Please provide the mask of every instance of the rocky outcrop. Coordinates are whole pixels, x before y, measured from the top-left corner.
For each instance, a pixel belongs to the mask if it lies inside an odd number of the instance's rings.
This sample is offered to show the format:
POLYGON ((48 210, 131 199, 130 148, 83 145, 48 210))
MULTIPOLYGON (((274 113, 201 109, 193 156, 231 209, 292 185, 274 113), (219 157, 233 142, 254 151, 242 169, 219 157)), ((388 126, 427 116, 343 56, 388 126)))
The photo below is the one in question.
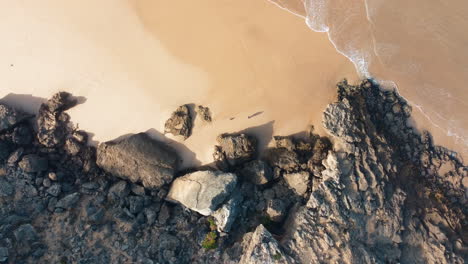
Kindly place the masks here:
POLYGON ((185 139, 191 136, 192 130, 192 119, 188 105, 182 105, 176 109, 176 111, 172 113, 171 117, 166 121, 165 126, 165 133, 170 133, 176 136, 181 136, 185 139))
POLYGON ((277 263, 294 263, 292 259, 283 252, 279 244, 273 237, 270 233, 263 225, 259 225, 253 233, 248 233, 244 238, 244 242, 246 245, 242 256, 239 263, 244 264, 254 264, 277 263))
POLYGON ((70 132, 71 129, 68 125, 70 118, 68 114, 64 112, 77 104, 76 99, 72 97, 72 95, 66 92, 59 92, 46 102, 41 105, 39 111, 37 118, 37 125, 38 129, 37 136, 39 142, 46 147, 53 147, 62 146, 65 142, 66 137, 70 132))
POLYGON ((322 163, 325 168, 321 173, 323 179, 315 185, 306 205, 299 208, 289 216, 287 235, 282 240, 289 254, 302 263, 462 263, 467 259, 466 234, 467 226, 465 209, 467 202, 463 180, 467 175, 465 166, 450 152, 443 148, 433 146, 428 136, 421 136, 408 126, 409 108, 406 102, 393 91, 384 91, 368 80, 357 86, 351 86, 344 82, 338 84, 339 101, 328 106, 324 114, 324 125, 342 147, 337 153, 329 152, 328 157, 322 163), (441 174, 440 167, 450 168, 441 174))
POLYGON ((218 144, 215 148, 215 152, 213 156, 217 164, 220 168, 225 169, 229 167, 234 167, 251 160, 256 156, 257 152, 257 141, 254 137, 243 134, 223 134, 217 137, 217 142, 218 144))
POLYGON ((254 140, 242 134, 224 135, 216 151, 223 171, 206 171, 209 166, 177 172, 177 156, 164 145, 141 134, 101 144, 98 149, 86 145, 87 137, 83 131, 76 131, 63 111, 72 105, 71 95, 58 94, 41 107, 42 116, 36 132, 31 123, 22 121, 0 132, 0 262, 13 263, 464 263, 467 258, 467 168, 453 152, 433 144, 429 134, 416 132, 407 123, 412 108, 394 91, 384 91, 372 82, 366 81, 358 86, 350 86, 345 81, 338 85, 339 100, 326 109, 323 123, 333 137, 333 142, 310 131, 292 136, 275 136, 275 145, 267 150, 259 159, 254 140))
POLYGON ((227 173, 208 171, 198 171, 175 179, 166 198, 172 201, 178 202, 190 209, 207 216, 212 214, 230 195, 234 189, 237 183, 237 176, 232 173, 227 173))
POLYGON ((162 186, 171 182, 177 169, 178 158, 175 152, 168 146, 151 138, 146 133, 139 133, 126 138, 102 143, 98 146, 97 153, 97 165, 109 173, 120 178, 129 180, 136 183, 141 183, 148 188, 157 188, 162 186))
POLYGON ((0 132, 5 132, 3 131, 9 130, 13 128, 22 122, 31 117, 31 115, 26 114, 13 108, 3 104, 0 104, 0 132))

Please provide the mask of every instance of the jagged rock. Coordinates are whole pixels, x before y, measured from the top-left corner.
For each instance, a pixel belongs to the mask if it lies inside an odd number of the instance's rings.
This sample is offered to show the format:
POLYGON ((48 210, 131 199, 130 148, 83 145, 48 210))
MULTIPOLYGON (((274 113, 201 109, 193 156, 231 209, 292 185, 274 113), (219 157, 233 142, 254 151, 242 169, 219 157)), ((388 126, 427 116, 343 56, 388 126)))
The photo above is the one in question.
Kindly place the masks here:
POLYGON ((14 186, 8 182, 4 179, 0 178, 0 197, 6 197, 10 196, 14 194, 14 186))
POLYGON ((307 192, 307 188, 308 188, 310 180, 310 176, 309 172, 303 171, 302 172, 294 173, 288 173, 283 175, 284 178, 286 182, 290 187, 290 188, 294 190, 297 195, 302 196, 307 192))
POLYGON ((117 202, 122 201, 126 198, 130 191, 128 187, 128 185, 126 181, 119 181, 110 187, 108 194, 108 199, 112 202, 117 202))
POLYGON ((4 131, 12 129, 14 127, 25 120, 31 117, 31 115, 26 114, 13 108, 3 104, 0 104, 0 133, 4 132, 4 131))
POLYGON ((296 148, 294 141, 293 143, 293 138, 289 136, 274 136, 274 140, 275 142, 276 148, 284 148, 290 151, 294 151, 296 148))
POLYGON ((77 102, 70 93, 64 92, 59 92, 46 102, 41 105, 39 111, 37 119, 37 125, 38 129, 37 136, 39 142, 46 147, 54 147, 64 145, 67 134, 71 131, 68 125, 70 117, 64 112, 77 104, 77 102))
POLYGON ((253 161, 246 163, 240 173, 242 175, 243 179, 248 181, 254 184, 260 185, 268 183, 269 181, 273 179, 273 172, 271 168, 266 162, 259 160, 253 160, 253 161))
POLYGON ((212 120, 211 112, 209 108, 207 107, 201 106, 203 105, 199 105, 196 107, 196 111, 199 116, 200 116, 203 121, 210 123, 212 120))
POLYGON ((50 186, 46 191, 49 195, 56 197, 58 197, 60 195, 61 191, 61 185, 59 184, 54 184, 50 186))
POLYGON ((267 203, 266 215, 273 221, 276 222, 282 222, 284 219, 286 215, 286 209, 287 209, 285 204, 282 200, 278 199, 273 199, 275 200, 269 200, 267 203))
POLYGON ((190 209, 207 216, 213 213, 230 195, 237 183, 237 178, 235 174, 209 171, 197 171, 175 179, 167 196, 167 200, 178 202, 190 209))
POLYGON ((361 142, 360 132, 362 131, 360 123, 356 119, 356 115, 352 113, 354 112, 348 100, 346 98, 342 101, 328 106, 323 115, 323 126, 333 135, 345 141, 350 143, 357 142, 361 142))
POLYGON ((170 118, 166 121, 165 126, 165 133, 170 133, 176 136, 181 136, 185 139, 191 136, 192 130, 192 119, 188 105, 182 105, 177 108, 175 112, 173 112, 170 118))
POLYGON ((241 204, 243 199, 242 195, 238 192, 234 191, 234 193, 227 202, 218 209, 212 214, 216 222, 217 230, 220 232, 224 232, 229 233, 239 213, 241 204))
POLYGON ((249 136, 245 134, 223 134, 217 137, 217 141, 218 145, 215 151, 214 158, 222 167, 231 166, 236 166, 248 161, 254 158, 256 154, 257 150, 257 140, 253 137, 249 136))
POLYGON ((327 156, 328 150, 332 149, 331 148, 331 142, 326 138, 318 138, 315 143, 312 151, 313 155, 308 162, 310 168, 314 165, 321 164, 322 160, 324 160, 327 156))
POLYGON ((28 241, 32 241, 37 240, 37 233, 33 226, 30 224, 24 224, 20 226, 14 231, 14 235, 16 239, 16 240, 25 242, 28 241))
POLYGON ((73 156, 78 154, 83 146, 79 141, 73 138, 70 138, 66 139, 64 147, 65 150, 68 154, 73 156))
POLYGON ((32 143, 33 137, 33 132, 30 126, 24 125, 20 125, 16 127, 15 127, 13 132, 12 135, 12 142, 18 145, 27 145, 32 143))
POLYGON ((144 209, 144 200, 142 197, 136 196, 130 196, 128 200, 129 207, 129 211, 133 214, 137 214, 144 209))
POLYGON ((280 247, 278 243, 263 225, 259 225, 252 234, 249 233, 244 239, 244 243, 248 244, 244 247, 244 251, 239 263, 242 264, 254 264, 277 263, 295 263, 280 247))
POLYGON ((147 188, 158 188, 171 182, 177 169, 178 158, 175 152, 168 146, 151 138, 146 133, 139 133, 123 139, 106 142, 99 145, 97 152, 97 165, 113 175, 136 183, 141 182, 147 188))
POLYGON ((288 150, 289 149, 283 148, 270 148, 272 149, 267 149, 265 156, 266 160, 273 166, 289 172, 297 171, 299 168, 299 158, 296 152, 288 150))
POLYGON ((25 155, 19 163, 19 166, 23 171, 32 173, 35 172, 39 172, 44 171, 48 169, 48 161, 47 159, 34 154, 27 154, 29 155, 25 155))
POLYGON ((66 209, 70 209, 74 207, 78 202, 80 198, 80 194, 76 192, 68 195, 59 200, 55 206, 55 208, 66 209))

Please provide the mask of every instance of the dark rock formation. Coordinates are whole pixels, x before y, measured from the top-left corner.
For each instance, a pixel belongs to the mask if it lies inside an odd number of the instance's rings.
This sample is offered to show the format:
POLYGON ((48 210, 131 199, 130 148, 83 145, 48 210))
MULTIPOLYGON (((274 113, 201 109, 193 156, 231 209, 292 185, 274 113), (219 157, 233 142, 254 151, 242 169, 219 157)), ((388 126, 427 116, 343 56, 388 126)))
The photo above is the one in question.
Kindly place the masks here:
POLYGON ((2 104, 0 104, 0 132, 3 132, 9 130, 13 128, 20 123, 31 117, 31 115, 28 115, 20 111, 6 105, 2 104))
POLYGON ((273 178, 273 172, 270 166, 265 162, 261 160, 255 160, 245 164, 243 168, 240 171, 241 176, 242 174, 243 179, 248 181, 254 184, 260 185, 265 184, 272 180, 273 178))
POLYGON ((141 183, 148 188, 157 188, 162 186, 171 182, 177 169, 178 158, 175 152, 168 146, 151 138, 146 133, 139 133, 126 138, 107 142, 100 144, 97 150, 97 165, 106 171, 115 176, 137 183, 141 183))
POLYGON ((300 262, 325 263, 335 262, 344 263, 463 263, 467 256, 466 186, 461 183, 467 176, 466 167, 448 150, 433 145, 428 136, 421 136, 408 126, 409 105, 393 91, 383 91, 367 80, 358 86, 351 86, 344 82, 338 84, 339 101, 329 106, 324 114, 324 125, 344 147, 337 153, 330 152, 323 164, 326 168, 322 173, 322 181, 314 187, 307 204, 289 216, 289 229, 283 241, 288 253, 300 262), (395 111, 395 109, 406 109, 406 111, 395 111))
MULTIPOLYGON (((299 135, 275 137, 275 146, 266 151, 260 160, 256 151, 256 141, 245 135, 222 135, 217 148, 217 161, 225 172, 210 172, 197 168, 183 172, 187 176, 177 177, 177 156, 164 145, 141 134, 102 144, 99 150, 86 145, 87 138, 84 132, 75 130, 64 111, 75 104, 70 94, 59 93, 41 107, 37 122, 37 131, 24 119, 0 132, 0 263, 409 263, 464 263, 467 259, 467 168, 452 151, 434 145, 428 132, 417 133, 407 123, 412 108, 394 91, 384 91, 371 82, 366 81, 358 86, 350 86, 345 81, 338 85, 339 100, 327 108, 324 115, 324 126, 334 137, 334 147, 328 139, 309 132, 299 135), (167 200, 179 201, 182 205, 167 200)), ((13 108, 3 118, 15 117, 13 108)))
POLYGON ((176 111, 172 113, 171 117, 166 121, 165 126, 165 133, 170 133, 176 136, 181 136, 185 139, 191 136, 192 130, 192 119, 188 105, 182 105, 176 109, 176 111))
POLYGON ((22 159, 18 164, 18 165, 23 171, 28 172, 38 172, 47 170, 48 166, 48 160, 44 158, 34 154, 28 154, 30 155, 25 155, 22 159))
POLYGON ((46 102, 41 105, 39 111, 37 118, 37 125, 38 129, 37 136, 39 142, 46 147, 56 147, 64 144, 67 135, 71 129, 68 125, 70 118, 68 114, 64 112, 77 104, 77 100, 72 97, 72 95, 66 92, 59 92, 46 102))
POLYGON ((202 120, 208 123, 210 123, 212 120, 211 112, 209 108, 207 107, 201 106, 203 105, 199 105, 196 107, 196 111, 198 115, 199 115, 202 120))
POLYGON ((218 144, 215 148, 214 158, 220 168, 225 169, 236 166, 251 160, 256 156, 257 152, 257 141, 254 137, 243 134, 223 134, 217 137, 217 142, 218 144))

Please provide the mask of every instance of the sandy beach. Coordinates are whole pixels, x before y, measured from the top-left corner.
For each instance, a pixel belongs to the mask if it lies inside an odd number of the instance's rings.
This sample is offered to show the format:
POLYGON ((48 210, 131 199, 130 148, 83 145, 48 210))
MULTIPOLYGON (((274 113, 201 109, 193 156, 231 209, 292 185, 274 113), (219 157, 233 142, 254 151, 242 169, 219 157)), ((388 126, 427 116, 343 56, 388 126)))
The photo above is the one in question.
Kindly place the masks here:
POLYGON ((311 32, 301 19, 266 1, 222 1, 206 0, 195 3, 156 1, 85 1, 66 3, 54 0, 38 3, 31 1, 4 4, 0 12, 4 22, 0 27, 5 39, 0 45, 0 53, 4 60, 0 70, 8 74, 0 80, 0 92, 5 101, 22 106, 25 110, 36 111, 41 101, 33 98, 26 103, 22 99, 30 97, 46 98, 61 89, 86 98, 86 102, 70 111, 73 120, 82 129, 92 132, 94 141, 106 141, 124 134, 154 129, 162 133, 165 120, 178 105, 187 103, 204 104, 212 109, 214 120, 210 125, 196 124, 192 136, 183 143, 194 153, 186 165, 210 162, 216 136, 224 132, 232 132, 247 129, 263 136, 265 145, 273 134, 289 134, 301 132, 313 123, 321 133, 321 113, 327 104, 334 100, 335 83, 345 77, 357 80, 353 66, 348 60, 337 53, 325 35, 311 32), (254 113, 262 113, 249 119, 254 113))

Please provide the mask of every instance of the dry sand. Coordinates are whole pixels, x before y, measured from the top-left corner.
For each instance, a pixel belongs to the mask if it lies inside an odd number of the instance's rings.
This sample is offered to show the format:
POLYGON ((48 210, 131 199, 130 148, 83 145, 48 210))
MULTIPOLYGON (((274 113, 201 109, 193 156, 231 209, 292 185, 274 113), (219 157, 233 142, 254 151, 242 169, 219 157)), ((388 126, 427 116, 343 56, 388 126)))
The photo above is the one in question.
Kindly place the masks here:
MULTIPOLYGON (((71 110, 72 120, 82 128, 93 133, 95 141, 106 141, 125 134, 151 130, 152 134, 160 137, 165 120, 178 105, 189 103, 202 104, 211 107, 215 120, 209 125, 197 122, 191 138, 180 144, 169 142, 185 153, 185 165, 209 163, 216 136, 221 133, 248 130, 261 136, 263 145, 267 144, 273 134, 285 135, 303 131, 311 123, 322 133, 320 122, 323 108, 335 98, 335 83, 344 77, 357 80, 353 65, 345 58, 336 52, 325 34, 312 32, 305 24, 303 19, 285 11, 265 0, 215 0, 187 1, 113 0, 91 1, 28 0, 0 2, 1 31, 0 54, 3 62, 0 66, 0 97, 2 101, 22 107, 28 111, 36 111, 43 99, 62 89, 86 98, 86 102, 71 110)), ((433 126, 415 107, 415 117, 418 127, 429 129, 435 136, 435 142, 465 153, 453 139, 446 136, 444 131, 433 126)), ((400 80, 403 94, 411 97, 415 90, 404 89, 410 85, 400 80)), ((304 14, 299 3, 293 7, 296 14, 304 14)), ((383 78, 392 78, 387 72, 382 72, 383 78)))
POLYGON ((214 114, 214 120, 211 125, 197 123, 192 136, 183 143, 193 152, 186 156, 186 165, 210 162, 212 150, 217 135, 223 132, 232 132, 247 129, 263 136, 263 144, 267 143, 272 134, 288 134, 303 131, 310 123, 320 127, 321 112, 335 96, 334 84, 343 77, 356 78, 352 64, 336 52, 325 35, 311 32, 301 19, 264 0, 243 0, 159 1, 141 0, 135 1, 111 0, 93 1, 27 0, 0 2, 1 31, 0 54, 3 62, 0 66, 0 95, 4 101, 18 105, 29 111, 36 111, 41 101, 59 90, 65 90, 86 98, 86 102, 71 110, 72 119, 80 128, 94 133, 93 141, 106 141, 124 134, 150 130, 157 134, 170 114, 179 104, 194 103, 209 106, 214 114), (247 117, 258 112, 263 112, 252 118, 247 117))

